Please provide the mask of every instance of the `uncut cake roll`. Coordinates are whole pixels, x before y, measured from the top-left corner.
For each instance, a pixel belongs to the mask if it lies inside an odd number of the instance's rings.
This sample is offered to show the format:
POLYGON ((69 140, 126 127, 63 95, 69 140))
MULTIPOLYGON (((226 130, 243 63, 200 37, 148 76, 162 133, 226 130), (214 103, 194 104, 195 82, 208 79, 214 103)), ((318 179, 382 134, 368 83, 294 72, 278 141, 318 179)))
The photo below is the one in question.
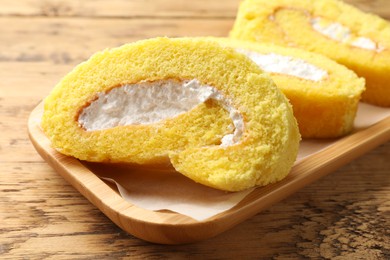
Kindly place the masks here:
POLYGON ((230 34, 231 38, 259 42, 270 42, 280 45, 301 48, 306 50, 323 54, 355 71, 360 76, 366 78, 366 90, 363 94, 362 99, 369 103, 382 106, 390 106, 390 23, 375 15, 365 13, 338 0, 278 0, 274 1, 262 0, 245 0, 240 6, 234 26, 230 34))
POLYGON ((223 48, 217 43, 201 39, 183 38, 156 38, 132 43, 95 54, 87 61, 77 66, 56 85, 44 102, 44 110, 41 126, 55 149, 64 154, 88 161, 126 163, 140 166, 155 165, 162 167, 169 161, 178 172, 201 184, 227 191, 237 191, 278 181, 287 175, 296 159, 300 138, 299 131, 290 104, 268 75, 243 55, 230 48, 223 48))
POLYGON ((292 105, 295 117, 296 117, 302 138, 333 138, 342 136, 351 132, 353 128, 353 125, 361 95, 365 88, 365 83, 363 78, 359 78, 354 72, 330 59, 322 55, 294 48, 282 47, 271 44, 263 44, 224 38, 209 38, 218 42, 222 45, 231 47, 250 58, 253 61, 263 70, 269 73, 276 84, 286 96, 292 105))

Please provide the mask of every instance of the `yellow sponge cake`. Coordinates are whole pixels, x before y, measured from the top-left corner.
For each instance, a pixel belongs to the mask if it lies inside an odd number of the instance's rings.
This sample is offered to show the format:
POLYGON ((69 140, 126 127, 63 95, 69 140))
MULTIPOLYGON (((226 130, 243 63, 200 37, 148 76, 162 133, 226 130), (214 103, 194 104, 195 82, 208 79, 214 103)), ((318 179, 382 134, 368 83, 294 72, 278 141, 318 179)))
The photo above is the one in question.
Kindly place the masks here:
POLYGON ((297 125, 290 104, 268 75, 243 55, 208 40, 185 38, 172 39, 166 38, 156 38, 129 44, 95 54, 87 61, 79 65, 59 82, 45 100, 42 128, 58 152, 84 160, 99 162, 118 162, 144 165, 165 163, 168 159, 177 171, 202 184, 228 191, 236 191, 259 185, 264 185, 278 181, 287 175, 296 158, 300 137, 297 125))
POLYGON ((295 116, 297 120, 301 135, 305 138, 330 138, 342 136, 352 131, 355 116, 357 111, 358 103, 364 90, 364 79, 360 78, 352 71, 330 59, 322 55, 305 51, 300 49, 276 46, 271 44, 263 44, 224 38, 209 38, 216 41, 224 46, 228 46, 233 48, 237 51, 244 54, 254 61, 263 70, 269 72, 276 84, 287 97, 292 105, 295 116))
POLYGON ((390 79, 390 23, 380 17, 363 12, 338 0, 278 0, 274 1, 262 0, 245 0, 240 7, 235 24, 230 36, 237 39, 259 42, 270 42, 280 45, 301 48, 306 50, 323 54, 355 71, 360 76, 366 78, 366 90, 363 94, 363 100, 370 103, 383 106, 390 106, 390 87, 388 83, 390 79))

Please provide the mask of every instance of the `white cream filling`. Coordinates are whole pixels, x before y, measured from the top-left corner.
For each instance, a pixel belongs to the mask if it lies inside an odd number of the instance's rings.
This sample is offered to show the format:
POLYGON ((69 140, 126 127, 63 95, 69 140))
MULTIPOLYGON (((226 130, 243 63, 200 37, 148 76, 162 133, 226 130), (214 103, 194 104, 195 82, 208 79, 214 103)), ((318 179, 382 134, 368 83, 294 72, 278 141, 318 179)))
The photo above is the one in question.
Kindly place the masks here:
POLYGON ((379 44, 368 38, 354 35, 349 28, 339 23, 335 22, 328 22, 321 18, 317 17, 311 19, 311 26, 318 32, 334 40, 354 46, 360 48, 374 51, 379 52, 383 51, 385 48, 379 44))
POLYGON ((320 81, 329 75, 328 74, 327 71, 320 68, 304 60, 288 56, 273 53, 263 54, 257 52, 241 49, 237 49, 235 50, 245 55, 253 61, 263 70, 267 72, 283 74, 292 76, 300 78, 307 80, 316 81, 320 81))
POLYGON ((142 82, 135 84, 129 84, 119 87, 114 88, 107 93, 99 93, 98 98, 82 110, 78 119, 79 124, 87 131, 103 130, 119 126, 157 123, 165 119, 172 118, 189 111, 199 104, 211 99, 215 100, 225 108, 229 113, 235 129, 233 134, 225 135, 221 141, 221 146, 228 146, 238 143, 244 131, 243 115, 233 107, 231 100, 227 98, 217 89, 208 85, 202 85, 198 80, 194 79, 188 81, 162 80, 150 82, 142 82))

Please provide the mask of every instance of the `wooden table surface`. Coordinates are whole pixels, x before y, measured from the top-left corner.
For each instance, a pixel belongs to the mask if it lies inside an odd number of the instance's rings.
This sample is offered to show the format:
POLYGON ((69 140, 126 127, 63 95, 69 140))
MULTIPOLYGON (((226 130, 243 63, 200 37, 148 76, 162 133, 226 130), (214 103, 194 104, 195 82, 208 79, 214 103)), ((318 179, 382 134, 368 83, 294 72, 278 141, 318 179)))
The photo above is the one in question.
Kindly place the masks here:
MULTIPOLYGON (((226 36, 233 24, 239 0, 200 0, 196 1, 178 0, 118 0, 114 1, 74 0, 65 1, 47 0, 0 0, 0 258, 68 259, 75 258, 120 258, 124 257, 145 258, 231 258, 235 257, 265 259, 329 258, 346 259, 390 259, 390 142, 384 144, 326 177, 306 187, 290 197, 215 238, 192 244, 176 246, 157 245, 142 241, 126 233, 116 226, 102 213, 57 174, 36 152, 28 139, 26 126, 29 113, 63 76, 73 67, 96 51, 140 39, 158 36, 226 36)), ((347 0, 352 4, 390 20, 390 2, 386 0, 347 0)))

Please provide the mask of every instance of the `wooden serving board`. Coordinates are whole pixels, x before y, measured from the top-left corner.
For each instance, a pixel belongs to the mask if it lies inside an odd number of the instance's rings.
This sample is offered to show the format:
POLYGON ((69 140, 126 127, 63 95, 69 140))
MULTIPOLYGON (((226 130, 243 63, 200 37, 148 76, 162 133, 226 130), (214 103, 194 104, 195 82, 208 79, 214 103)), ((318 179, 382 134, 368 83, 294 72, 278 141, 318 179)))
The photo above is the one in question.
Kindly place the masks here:
POLYGON ((169 211, 151 211, 136 206, 124 200, 114 188, 106 183, 91 169, 75 158, 63 155, 52 148, 50 142, 40 128, 40 122, 43 110, 42 102, 31 113, 28 123, 29 136, 38 153, 61 175, 92 203, 101 210, 104 214, 125 231, 139 238, 152 242, 166 244, 180 244, 194 242, 212 237, 225 231, 256 214, 314 181, 330 173, 339 167, 390 139, 390 116, 375 124, 336 141, 331 145, 320 151, 312 154, 297 162, 288 176, 283 180, 277 183, 255 189, 233 208, 203 221, 198 221, 184 215, 169 211))

